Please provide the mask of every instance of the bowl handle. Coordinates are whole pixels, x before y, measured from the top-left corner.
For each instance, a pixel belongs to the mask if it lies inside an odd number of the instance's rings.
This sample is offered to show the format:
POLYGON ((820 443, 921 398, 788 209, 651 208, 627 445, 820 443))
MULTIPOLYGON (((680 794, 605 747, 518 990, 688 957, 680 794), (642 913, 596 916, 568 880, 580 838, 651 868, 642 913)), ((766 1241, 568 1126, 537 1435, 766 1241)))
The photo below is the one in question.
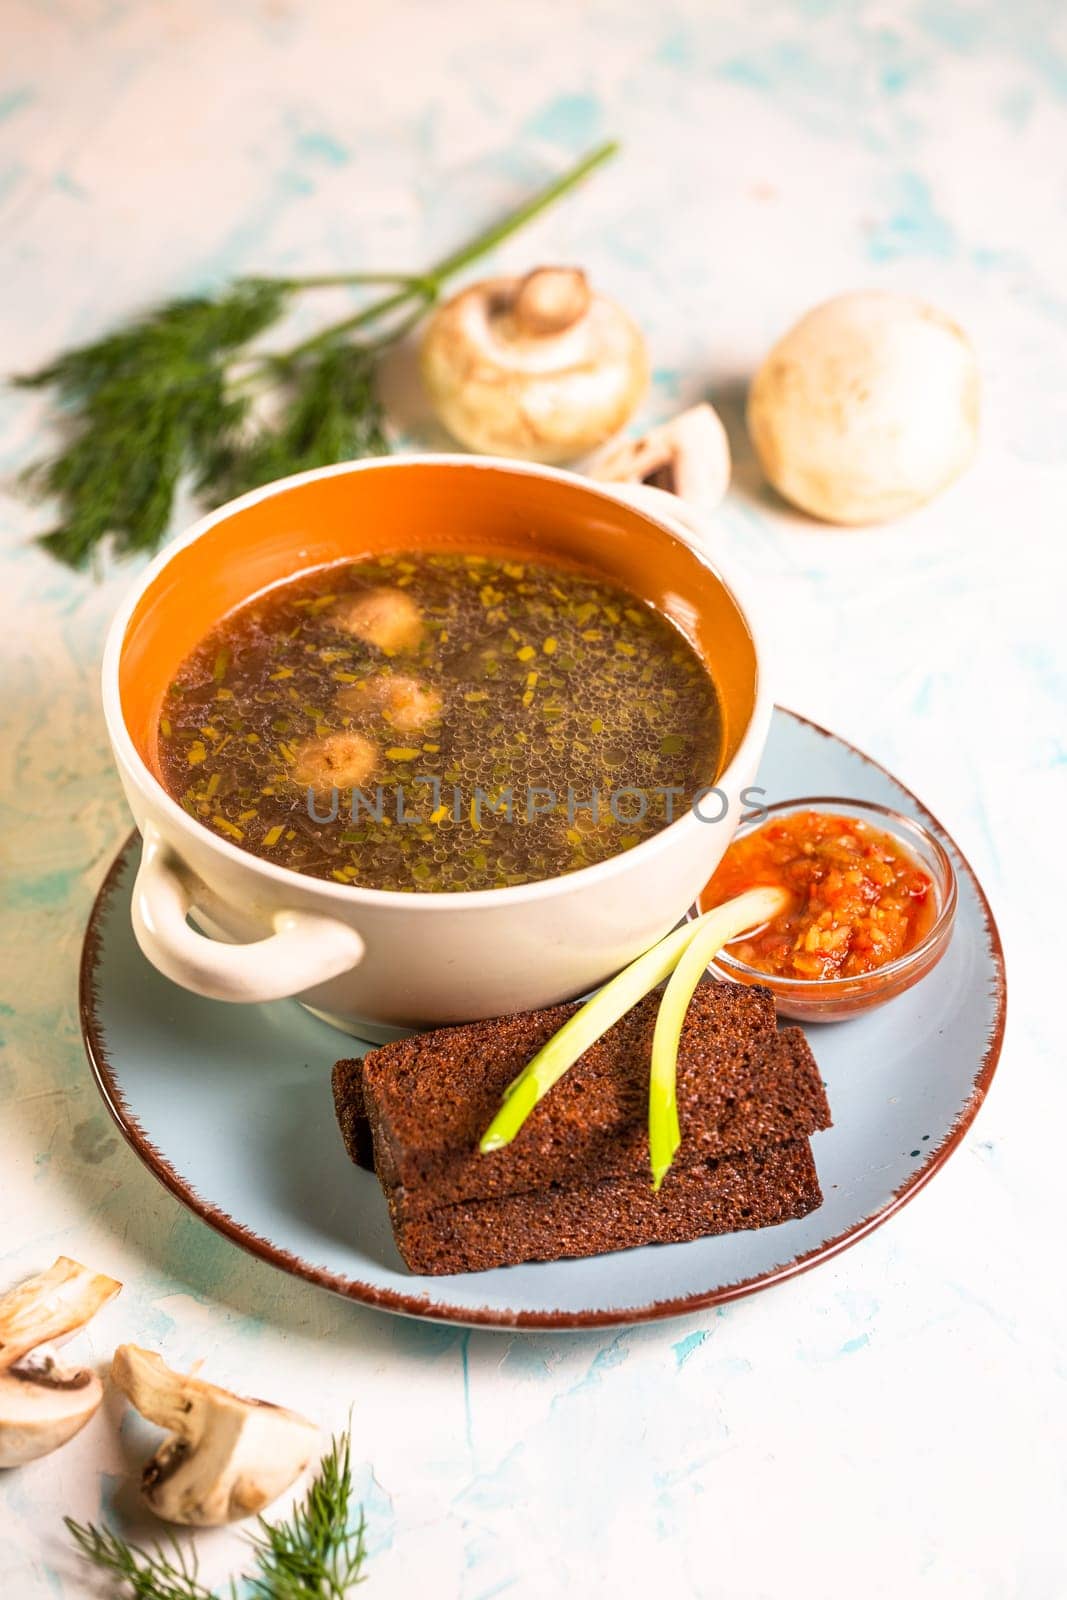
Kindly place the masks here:
POLYGON ((132 896, 132 923, 137 942, 147 959, 165 976, 194 993, 221 1001, 255 1003, 294 996, 356 967, 365 953, 364 941, 356 931, 340 921, 314 913, 286 909, 273 914, 274 932, 261 940, 243 944, 220 942, 200 933, 185 921, 194 898, 186 875, 152 822, 144 826, 142 857, 132 896))

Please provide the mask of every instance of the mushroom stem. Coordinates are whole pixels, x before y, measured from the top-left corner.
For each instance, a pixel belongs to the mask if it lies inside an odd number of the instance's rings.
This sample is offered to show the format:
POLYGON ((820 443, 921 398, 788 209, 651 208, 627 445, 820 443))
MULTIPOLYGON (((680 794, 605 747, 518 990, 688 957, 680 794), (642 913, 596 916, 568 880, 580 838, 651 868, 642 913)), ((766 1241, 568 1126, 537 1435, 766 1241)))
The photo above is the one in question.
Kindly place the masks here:
POLYGON ((128 1344, 117 1347, 112 1362, 111 1377, 138 1412, 149 1421, 186 1439, 191 1438, 194 1430, 190 1417, 192 1408, 185 1387, 197 1381, 192 1375, 179 1375, 169 1368, 158 1354, 128 1344))
POLYGON ((585 316, 589 309, 591 294, 585 274, 580 269, 541 267, 530 272, 519 282, 511 310, 518 329, 523 336, 534 337, 552 336, 561 333, 585 316))

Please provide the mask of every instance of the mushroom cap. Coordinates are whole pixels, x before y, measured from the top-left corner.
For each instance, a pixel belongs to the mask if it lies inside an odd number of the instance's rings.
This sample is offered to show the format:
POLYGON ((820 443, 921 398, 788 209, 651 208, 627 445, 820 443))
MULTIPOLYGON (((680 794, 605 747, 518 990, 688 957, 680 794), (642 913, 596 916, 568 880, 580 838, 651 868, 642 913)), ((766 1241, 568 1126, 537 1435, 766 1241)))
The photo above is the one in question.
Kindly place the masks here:
POLYGON ((588 292, 583 275, 570 269, 541 269, 524 277, 500 277, 473 284, 440 307, 430 320, 421 346, 421 369, 425 387, 443 424, 471 449, 552 463, 573 460, 596 448, 626 423, 644 394, 648 380, 648 360, 642 335, 624 311, 606 297, 588 292))
POLYGON ((910 511, 947 486, 972 459, 978 436, 980 381, 974 350, 963 331, 944 313, 914 297, 882 290, 842 295, 810 310, 772 349, 756 375, 749 394, 747 420, 752 441, 767 478, 783 497, 815 516, 831 522, 857 524, 886 520, 910 511))
POLYGON ((411 595, 396 587, 377 587, 339 600, 328 612, 328 619, 340 630, 351 634, 391 655, 416 650, 425 631, 420 610, 411 595))
POLYGON ((361 788, 371 778, 378 761, 378 751, 371 741, 355 730, 344 730, 309 739, 298 748, 292 771, 292 779, 302 789, 312 788, 320 795, 336 789, 361 788))
POLYGON ((337 693, 336 704, 341 710, 356 716, 379 717, 393 729, 402 732, 418 731, 439 721, 443 710, 443 697, 439 689, 421 680, 405 674, 380 674, 363 679, 337 693))
POLYGON ((87 1369, 63 1370, 56 1367, 51 1357, 42 1349, 31 1359, 0 1374, 0 1468, 10 1468, 38 1459, 64 1444, 84 1427, 101 1403, 104 1388, 96 1374, 87 1369))

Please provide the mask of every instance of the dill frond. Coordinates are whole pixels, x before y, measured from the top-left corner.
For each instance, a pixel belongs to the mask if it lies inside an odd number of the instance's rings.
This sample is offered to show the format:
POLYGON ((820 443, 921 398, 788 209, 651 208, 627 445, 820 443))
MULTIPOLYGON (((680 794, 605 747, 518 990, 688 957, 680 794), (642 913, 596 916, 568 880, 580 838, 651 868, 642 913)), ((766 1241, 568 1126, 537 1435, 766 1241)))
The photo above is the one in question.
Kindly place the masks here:
POLYGON ((303 1502, 296 1506, 287 1522, 273 1524, 259 1518, 259 1533, 251 1537, 259 1574, 247 1579, 254 1600, 342 1600, 362 1578, 365 1559, 365 1520, 361 1509, 352 1523, 350 1507, 352 1492, 349 1435, 345 1433, 334 1439, 303 1502))
POLYGON ((117 555, 156 550, 169 528, 178 485, 188 478, 212 504, 290 473, 388 450, 375 383, 380 352, 416 324, 434 302, 443 284, 546 209, 616 151, 611 142, 600 146, 510 214, 444 258, 426 274, 360 273, 288 278, 242 278, 218 294, 171 301, 103 338, 72 350, 33 374, 14 380, 18 386, 54 390, 61 436, 56 452, 28 468, 23 480, 36 496, 59 502, 59 522, 39 540, 57 559, 80 568, 110 539, 117 555), (388 288, 389 292, 289 351, 254 358, 250 371, 247 347, 279 319, 296 294, 329 285, 388 288), (251 420, 257 390, 277 401, 277 424, 256 429, 251 420))
POLYGON ((93 1565, 117 1578, 134 1600, 216 1600, 214 1593, 199 1583, 197 1559, 193 1551, 173 1540, 169 1548, 159 1543, 149 1549, 128 1543, 109 1530, 91 1523, 83 1525, 70 1518, 65 1518, 65 1524, 79 1550, 93 1565))
POLYGON ((253 431, 249 437, 241 418, 236 428, 224 429, 204 457, 198 488, 215 505, 284 476, 332 463, 388 453, 383 414, 375 389, 375 354, 362 347, 341 341, 321 346, 293 363, 280 379, 281 399, 276 423, 253 431))
MULTIPOLYGON (((365 1523, 361 1508, 353 1515, 349 1432, 334 1437, 305 1496, 285 1522, 273 1523, 260 1516, 257 1531, 250 1539, 256 1570, 241 1580, 251 1600, 343 1600, 363 1577, 365 1558, 365 1523)), ((196 1552, 175 1540, 148 1548, 128 1543, 110 1529, 65 1518, 65 1524, 81 1554, 96 1567, 118 1579, 121 1593, 135 1600, 218 1600, 218 1596, 199 1582, 196 1552)), ((235 1600, 239 1585, 231 1579, 230 1598, 235 1600)))
POLYGON ((169 524, 174 496, 182 474, 221 433, 237 430, 250 402, 247 394, 227 392, 226 371, 230 358, 279 318, 290 292, 268 282, 237 283, 219 296, 172 301, 116 333, 73 350, 39 371, 16 380, 21 387, 53 387, 60 409, 62 444, 54 455, 30 467, 24 478, 35 493, 60 501, 62 521, 39 541, 63 562, 83 566, 95 548, 111 535, 120 554, 156 548, 169 524))

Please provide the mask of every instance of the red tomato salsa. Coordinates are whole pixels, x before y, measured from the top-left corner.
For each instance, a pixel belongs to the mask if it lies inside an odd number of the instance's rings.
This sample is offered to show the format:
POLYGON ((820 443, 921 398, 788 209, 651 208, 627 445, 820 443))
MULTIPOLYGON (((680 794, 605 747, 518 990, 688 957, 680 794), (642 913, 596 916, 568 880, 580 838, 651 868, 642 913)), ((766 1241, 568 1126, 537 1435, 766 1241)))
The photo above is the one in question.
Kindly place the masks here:
POLYGON ((759 971, 786 978, 820 980, 860 976, 878 969, 916 946, 927 934, 937 912, 932 880, 908 851, 889 835, 854 818, 802 810, 773 820, 733 842, 700 899, 709 907, 753 887, 769 885, 785 888, 791 896, 789 908, 762 930, 730 944, 729 953, 759 971))

